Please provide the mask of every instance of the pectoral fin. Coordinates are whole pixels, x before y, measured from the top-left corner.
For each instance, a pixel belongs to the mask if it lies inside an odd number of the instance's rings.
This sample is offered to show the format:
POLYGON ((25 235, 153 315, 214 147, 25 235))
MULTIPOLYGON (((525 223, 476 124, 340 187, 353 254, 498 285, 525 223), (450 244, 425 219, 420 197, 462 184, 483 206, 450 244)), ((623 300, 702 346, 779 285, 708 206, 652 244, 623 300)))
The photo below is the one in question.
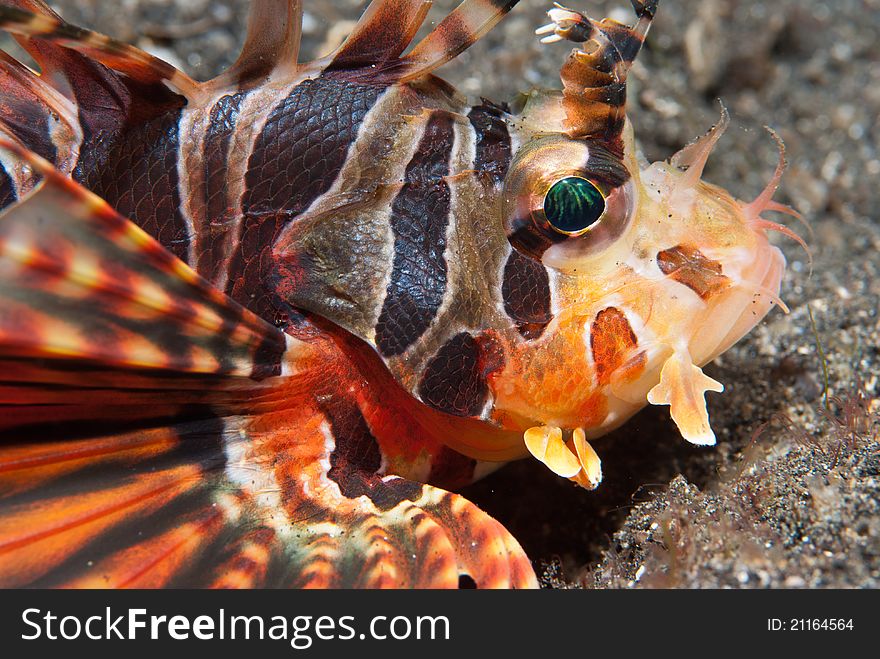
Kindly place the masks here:
POLYGON ((564 442, 562 429, 554 426, 539 426, 528 429, 524 434, 524 440, 527 448, 532 455, 556 474, 572 481, 588 490, 594 490, 602 480, 601 461, 593 448, 587 441, 583 429, 579 428, 574 429, 571 440, 564 442))
POLYGON ((685 351, 676 351, 665 363, 661 372, 660 382, 648 392, 647 398, 649 403, 656 405, 670 405, 671 415, 684 438, 693 444, 710 446, 716 444, 716 439, 709 423, 708 413, 705 400, 705 391, 723 392, 723 385, 703 373, 700 367, 692 363, 690 355, 685 351))
POLYGON ((42 182, 22 200, 0 213, 0 587, 433 587, 458 587, 465 575, 480 588, 537 587, 534 571, 520 546, 499 522, 459 495, 385 472, 380 442, 360 408, 358 371, 317 328, 301 329, 302 341, 255 316, 209 284, 144 232, 34 154, 0 138, 0 150, 39 171, 42 182))

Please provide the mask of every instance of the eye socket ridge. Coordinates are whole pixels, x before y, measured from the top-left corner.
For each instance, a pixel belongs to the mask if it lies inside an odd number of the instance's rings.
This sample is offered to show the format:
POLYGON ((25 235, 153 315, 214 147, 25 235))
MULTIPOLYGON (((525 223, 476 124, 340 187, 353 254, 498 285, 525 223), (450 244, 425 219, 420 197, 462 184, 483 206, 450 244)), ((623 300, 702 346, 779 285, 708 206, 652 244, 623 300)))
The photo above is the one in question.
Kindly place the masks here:
POLYGON ((607 211, 606 196, 596 183, 579 175, 570 175, 559 179, 551 185, 544 196, 542 212, 550 228, 558 234, 574 237, 583 235, 600 224, 607 211))

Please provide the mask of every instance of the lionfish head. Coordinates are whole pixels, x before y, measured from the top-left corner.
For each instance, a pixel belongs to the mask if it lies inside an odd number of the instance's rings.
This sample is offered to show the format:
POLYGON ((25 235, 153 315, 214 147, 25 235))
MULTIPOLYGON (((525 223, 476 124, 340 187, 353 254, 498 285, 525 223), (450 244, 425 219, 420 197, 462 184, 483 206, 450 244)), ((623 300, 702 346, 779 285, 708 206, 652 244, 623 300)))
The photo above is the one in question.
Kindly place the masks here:
MULTIPOLYGON (((801 241, 786 228, 760 217, 763 210, 797 213, 772 201, 784 166, 780 141, 780 165, 766 189, 751 203, 740 202, 724 189, 700 180, 705 162, 729 121, 725 110, 717 126, 668 160, 648 165, 637 159, 633 128, 625 114, 627 75, 643 43, 656 10, 657 0, 633 1, 638 20, 632 28, 608 19, 598 22, 558 5, 548 13, 553 23, 537 31, 547 43, 564 39, 579 43, 562 68, 563 91, 524 94, 514 108, 515 154, 503 186, 502 219, 509 242, 524 260, 544 269, 552 306, 540 335, 512 350, 504 368, 493 374, 495 417, 524 426, 527 449, 556 472, 592 488, 601 476, 597 459, 587 441, 619 425, 647 402, 668 406, 684 438, 696 444, 715 443, 703 394, 724 389, 699 368, 726 350, 756 325, 775 304, 785 308, 778 296, 785 263, 782 253, 768 241, 767 230, 777 230, 801 241)), ((531 289, 542 279, 533 275, 531 289)))
MULTIPOLYGON (((667 161, 648 165, 637 159, 634 132, 626 113, 627 78, 654 17, 658 0, 631 0, 637 17, 632 27, 609 19, 597 21, 558 5, 549 12, 551 24, 537 31, 548 42, 567 40, 578 44, 561 66, 562 90, 525 93, 511 105, 468 105, 432 76, 403 77, 385 99, 373 126, 382 126, 354 147, 354 172, 321 212, 299 219, 276 245, 282 296, 295 306, 316 312, 372 345, 397 382, 427 406, 454 416, 480 420, 507 431, 499 448, 498 435, 457 432, 442 440, 473 457, 489 459, 530 451, 559 472, 589 486, 598 480, 597 462, 587 441, 621 424, 646 403, 667 405, 684 438, 701 445, 714 443, 703 393, 722 389, 699 368, 732 345, 776 305, 785 259, 767 240, 767 229, 787 230, 760 217, 763 210, 786 210, 771 200, 783 168, 754 203, 742 203, 722 189, 701 181, 704 164, 727 123, 726 113, 716 127, 667 161), (365 203, 362 190, 375 189, 365 203)), ((480 25, 516 3, 480 2, 487 13, 439 25, 438 51, 450 52, 462 24, 480 25)), ((435 49, 419 45, 395 71, 435 49)))

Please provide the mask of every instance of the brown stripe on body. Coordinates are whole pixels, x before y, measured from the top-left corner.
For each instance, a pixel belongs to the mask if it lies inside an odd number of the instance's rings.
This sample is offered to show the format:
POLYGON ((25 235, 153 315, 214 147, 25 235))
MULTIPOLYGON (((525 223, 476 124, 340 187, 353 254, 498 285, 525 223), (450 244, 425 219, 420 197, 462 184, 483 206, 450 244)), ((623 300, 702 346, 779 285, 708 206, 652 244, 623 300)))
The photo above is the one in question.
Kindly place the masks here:
POLYGON ((476 137, 476 155, 474 161, 474 169, 478 172, 489 177, 492 182, 499 186, 503 182, 511 163, 512 155, 512 146, 510 134, 504 116, 507 110, 484 99, 481 105, 473 107, 468 115, 476 137))
POLYGON ((203 177, 202 198, 204 217, 195 236, 195 262, 197 270, 209 281, 216 281, 225 262, 228 245, 228 234, 232 229, 238 211, 228 193, 230 181, 229 171, 230 147, 237 127, 241 106, 247 95, 246 91, 220 97, 211 110, 205 134, 201 159, 201 169, 203 177))
POLYGON ((394 235, 394 267, 376 327, 375 343, 383 356, 401 355, 427 330, 442 304, 447 282, 447 266, 444 254, 451 203, 451 190, 445 178, 449 173, 450 157, 455 141, 454 120, 450 112, 438 111, 432 114, 415 154, 407 167, 404 185, 392 204, 391 224, 394 235))
POLYGON ((486 377, 491 368, 483 356, 480 342, 467 332, 462 332, 451 339, 429 360, 422 375, 417 394, 423 402, 436 409, 456 416, 469 417, 478 416, 488 401, 489 393, 486 377))
POLYGON ((78 169, 83 185, 101 197, 123 216, 131 219, 177 257, 186 262, 189 249, 189 230, 182 212, 179 186, 178 159, 180 144, 179 124, 182 112, 178 108, 152 121, 120 134, 105 151, 94 154, 96 162, 78 169))
POLYGON ((511 251, 504 268, 502 291, 505 310, 509 317, 516 322, 518 330, 522 336, 528 340, 533 340, 541 336, 552 318, 549 274, 542 263, 531 258, 524 256, 515 250, 511 251))
MULTIPOLYGON (((446 265, 446 288, 437 312, 417 341, 402 354, 386 360, 393 373, 414 395, 421 396, 419 374, 427 373, 431 364, 456 336, 479 331, 484 328, 509 326, 510 321, 503 311, 502 288, 504 265, 510 252, 510 246, 503 232, 488 230, 497 217, 497 195, 487 193, 487 186, 495 185, 489 177, 475 176, 476 164, 489 162, 480 146, 480 133, 468 117, 470 110, 462 108, 462 114, 455 114, 454 133, 455 140, 450 157, 450 172, 447 177, 450 187, 450 211, 445 233, 444 257, 446 265)), ((504 355, 495 350, 482 351, 490 342, 487 336, 481 334, 474 340, 481 344, 481 378, 503 363, 504 355)), ((487 398, 480 396, 482 405, 458 406, 461 413, 478 415, 488 410, 487 398)), ((433 396, 435 404, 451 410, 458 405, 442 402, 443 395, 433 396)), ((436 245, 436 241, 422 232, 424 245, 436 245)))
POLYGON ((236 245, 229 264, 226 291, 236 300, 262 317, 271 319, 275 314, 271 292, 266 289, 272 267, 271 248, 281 231, 333 185, 346 160, 350 146, 355 140, 364 117, 384 91, 384 87, 357 84, 325 78, 318 78, 298 84, 285 99, 274 108, 256 141, 248 163, 245 192, 242 202, 243 218, 236 245))
POLYGON ((556 232, 543 230, 537 226, 530 216, 516 216, 509 219, 508 238, 511 244, 528 258, 535 260, 540 260, 545 252, 555 244, 562 243, 569 239, 566 235, 556 232))
POLYGON ((273 291, 284 304, 314 312, 370 342, 374 342, 375 330, 392 274, 394 262, 394 237, 391 225, 392 205, 401 188, 408 165, 417 150, 432 112, 424 107, 427 98, 407 86, 399 85, 389 88, 366 116, 344 166, 334 185, 280 235, 273 248, 273 291))
MULTIPOLYGON (((197 256, 210 248, 218 262, 212 268, 216 275, 210 280, 217 289, 226 290, 230 264, 238 249, 241 226, 244 220, 242 212, 242 202, 247 189, 246 176, 249 166, 249 159, 268 119, 280 100, 287 97, 293 89, 309 77, 309 71, 304 73, 280 86, 270 84, 252 89, 238 104, 237 120, 226 150, 226 189, 225 194, 230 211, 229 226, 213 227, 213 231, 222 230, 222 238, 213 236, 207 213, 203 212, 202 225, 196 224, 197 256), (210 247, 202 247, 202 243, 210 247)), ((202 156, 212 113, 222 97, 218 97, 208 111, 203 109, 203 118, 198 125, 202 132, 200 142, 202 156)), ((203 188, 196 201, 202 206, 206 195, 203 188)), ((204 164, 200 162, 197 166, 199 174, 204 175, 204 164)))

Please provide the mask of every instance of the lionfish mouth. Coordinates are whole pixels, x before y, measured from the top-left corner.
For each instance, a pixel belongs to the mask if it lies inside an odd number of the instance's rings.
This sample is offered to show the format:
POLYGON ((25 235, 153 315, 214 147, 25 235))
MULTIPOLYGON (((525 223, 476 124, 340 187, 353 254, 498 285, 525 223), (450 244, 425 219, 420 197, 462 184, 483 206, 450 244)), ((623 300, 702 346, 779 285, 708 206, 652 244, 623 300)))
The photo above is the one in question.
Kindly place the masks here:
POLYGON ((811 227, 797 211, 773 200, 786 166, 784 143, 773 130, 767 129, 776 141, 779 149, 779 159, 774 173, 762 192, 751 203, 739 205, 748 226, 756 233, 757 248, 741 262, 742 266, 737 274, 732 277, 733 285, 727 294, 712 311, 713 315, 711 325, 718 331, 705 333, 722 337, 712 349, 692 353, 700 355, 700 361, 704 363, 710 361, 729 348, 752 329, 776 305, 786 313, 790 311, 779 295, 786 264, 785 258, 780 250, 768 241, 768 231, 780 233, 798 243, 804 250, 812 269, 812 254, 805 240, 790 228, 762 217, 762 213, 769 211, 789 215, 800 222, 811 232, 811 227), (724 326, 730 327, 725 333, 724 326))
POLYGON ((779 296, 782 278, 785 270, 786 261, 781 251, 768 242, 765 235, 757 252, 753 253, 753 260, 751 265, 743 270, 735 280, 729 291, 712 311, 712 322, 704 330, 706 336, 715 337, 714 347, 705 346, 700 350, 691 350, 700 363, 707 363, 730 348, 760 322, 775 305, 788 314, 788 308, 779 296))

